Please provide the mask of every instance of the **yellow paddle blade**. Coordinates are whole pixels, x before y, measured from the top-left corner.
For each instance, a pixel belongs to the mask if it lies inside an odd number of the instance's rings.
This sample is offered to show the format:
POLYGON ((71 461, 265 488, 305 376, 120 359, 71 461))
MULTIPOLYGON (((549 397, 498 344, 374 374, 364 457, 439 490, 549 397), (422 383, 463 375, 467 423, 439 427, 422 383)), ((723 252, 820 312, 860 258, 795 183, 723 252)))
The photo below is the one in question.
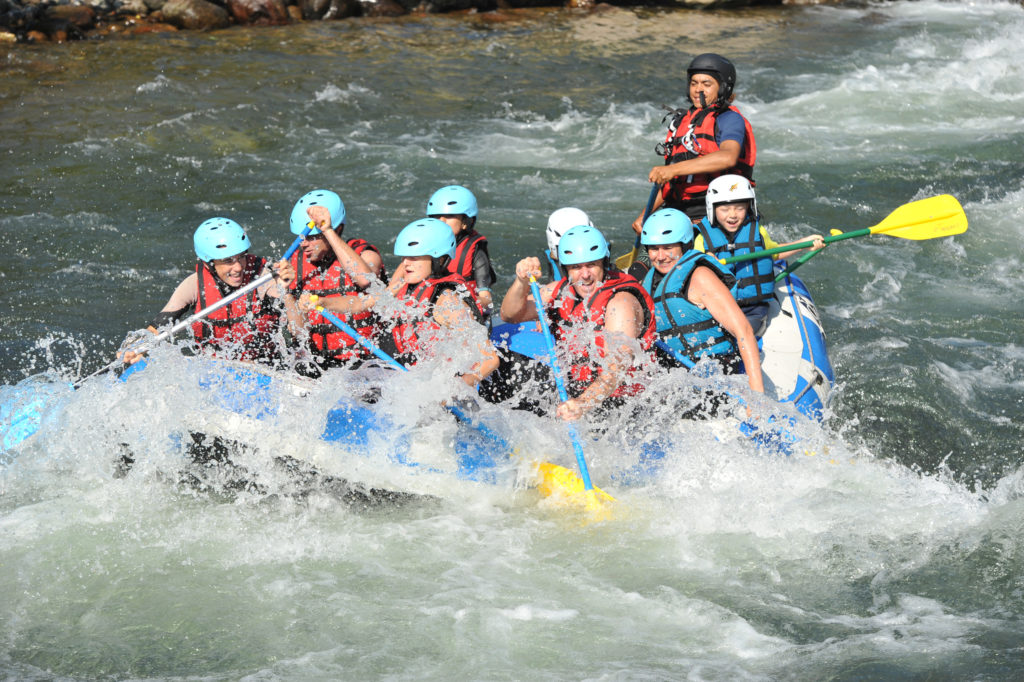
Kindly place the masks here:
POLYGON ((616 501, 614 497, 597 487, 589 491, 585 489, 582 478, 575 472, 568 468, 547 462, 538 462, 536 486, 541 495, 554 504, 578 508, 582 510, 595 520, 604 520, 611 517, 611 505, 616 501))
POLYGON ((627 271, 631 265, 635 262, 639 253, 638 249, 634 248, 628 253, 622 255, 615 259, 615 266, 620 270, 627 271))
POLYGON ((871 234, 883 234, 913 240, 924 240, 960 234, 967 230, 968 224, 966 216, 960 203, 953 196, 945 194, 916 201, 902 205, 877 225, 869 228, 871 234))

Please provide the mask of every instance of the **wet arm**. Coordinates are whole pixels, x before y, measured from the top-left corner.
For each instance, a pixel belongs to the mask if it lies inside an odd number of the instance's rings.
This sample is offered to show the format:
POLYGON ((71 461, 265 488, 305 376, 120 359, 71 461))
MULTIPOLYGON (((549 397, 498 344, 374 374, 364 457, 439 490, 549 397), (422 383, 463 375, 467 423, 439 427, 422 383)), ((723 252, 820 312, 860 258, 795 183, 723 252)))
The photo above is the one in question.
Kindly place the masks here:
POLYGON ((738 161, 742 150, 742 144, 735 140, 723 140, 718 150, 705 155, 663 166, 657 166, 652 169, 649 175, 650 182, 664 183, 681 176, 722 171, 734 167, 738 161))
POLYGON ((492 294, 490 288, 496 280, 496 276, 493 269, 489 256, 485 248, 480 248, 475 252, 473 260, 473 279, 476 284, 478 298, 482 307, 486 310, 492 306, 492 294))
POLYGON ((642 335, 643 311, 640 304, 632 294, 621 292, 612 298, 606 309, 603 334, 607 348, 607 365, 597 377, 577 398, 571 399, 559 406, 556 414, 563 419, 575 419, 598 406, 614 392, 622 382, 622 377, 627 369, 633 364, 635 342, 642 335))
POLYGON ((686 297, 691 302, 708 310, 721 327, 735 337, 739 353, 747 373, 749 386, 752 390, 763 393, 764 389, 760 360, 760 354, 752 328, 730 292, 718 277, 709 268, 701 266, 694 271, 686 297))
MULTIPOLYGON (((529 280, 530 275, 537 277, 541 276, 540 260, 534 257, 530 257, 520 260, 516 267, 516 279, 511 286, 505 296, 499 313, 502 320, 509 323, 518 323, 538 319, 536 308, 532 298, 529 280)), ((546 303, 554 284, 548 284, 541 288, 543 302, 546 303)))
POLYGON ((467 335, 479 335, 483 337, 483 341, 477 345, 477 350, 481 359, 472 365, 469 372, 460 375, 463 381, 471 387, 475 387, 498 367, 499 363, 498 355, 486 337, 486 330, 473 316, 466 303, 453 291, 446 291, 438 299, 435 305, 433 317, 440 325, 467 335))

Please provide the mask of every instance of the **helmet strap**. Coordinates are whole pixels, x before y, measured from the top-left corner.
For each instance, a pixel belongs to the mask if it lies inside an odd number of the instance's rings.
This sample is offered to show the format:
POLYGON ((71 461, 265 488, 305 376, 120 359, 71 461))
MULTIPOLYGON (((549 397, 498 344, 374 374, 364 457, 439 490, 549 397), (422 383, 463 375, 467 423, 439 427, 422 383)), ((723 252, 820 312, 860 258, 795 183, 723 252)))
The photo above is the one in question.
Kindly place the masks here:
POLYGON ((439 257, 435 257, 431 259, 432 268, 431 269, 431 278, 437 278, 444 277, 447 273, 448 264, 452 259, 447 255, 439 257))

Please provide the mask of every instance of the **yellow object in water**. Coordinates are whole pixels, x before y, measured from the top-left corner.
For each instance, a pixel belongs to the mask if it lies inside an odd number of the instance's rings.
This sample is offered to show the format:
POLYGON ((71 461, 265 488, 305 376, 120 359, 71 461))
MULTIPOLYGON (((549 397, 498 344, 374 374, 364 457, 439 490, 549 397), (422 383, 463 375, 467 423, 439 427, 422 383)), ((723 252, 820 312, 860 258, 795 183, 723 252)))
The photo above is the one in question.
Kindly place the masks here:
POLYGON ((582 478, 575 472, 565 467, 548 462, 538 462, 536 486, 541 495, 555 504, 580 508, 594 520, 605 520, 611 517, 612 506, 616 501, 614 497, 599 488, 595 487, 591 490, 586 490, 582 478))

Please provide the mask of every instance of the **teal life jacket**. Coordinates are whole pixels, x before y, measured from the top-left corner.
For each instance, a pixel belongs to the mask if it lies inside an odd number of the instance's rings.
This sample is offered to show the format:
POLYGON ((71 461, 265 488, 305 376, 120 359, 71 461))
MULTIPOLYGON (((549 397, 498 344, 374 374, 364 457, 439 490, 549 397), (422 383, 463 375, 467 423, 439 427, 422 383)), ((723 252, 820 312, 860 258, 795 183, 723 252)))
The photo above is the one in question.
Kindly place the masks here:
POLYGON ((727 287, 732 287, 735 281, 733 275, 713 257, 707 254, 692 249, 684 253, 676 265, 655 284, 654 279, 660 274, 652 268, 644 278, 643 285, 652 295, 655 306, 657 332, 669 347, 684 357, 695 363, 703 356, 723 356, 735 354, 737 350, 733 337, 719 325, 710 312, 691 303, 686 297, 690 279, 696 267, 704 265, 711 268, 727 287))
MULTIPOLYGON (((731 291, 741 309, 772 299, 774 290, 774 281, 773 262, 771 256, 733 263, 727 266, 736 278, 735 288, 731 291)), ((705 251, 720 259, 731 257, 765 249, 766 247, 761 235, 759 222, 755 219, 747 222, 736 233, 730 233, 717 226, 713 226, 705 216, 696 226, 703 238, 705 251)))

